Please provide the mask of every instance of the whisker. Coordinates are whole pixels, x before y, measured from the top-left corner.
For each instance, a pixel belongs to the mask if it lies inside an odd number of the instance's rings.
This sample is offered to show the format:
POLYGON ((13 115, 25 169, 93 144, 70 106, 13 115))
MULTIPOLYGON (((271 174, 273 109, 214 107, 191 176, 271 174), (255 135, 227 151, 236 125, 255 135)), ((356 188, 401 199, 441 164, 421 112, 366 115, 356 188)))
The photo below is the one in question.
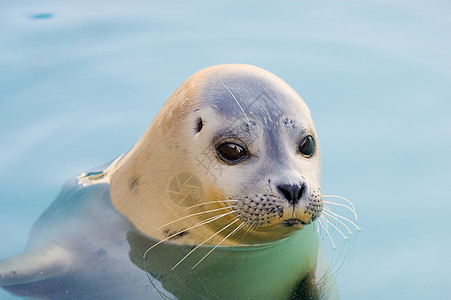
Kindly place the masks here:
POLYGON ((235 212, 231 211, 218 216, 212 217, 204 221, 198 223, 190 227, 180 231, 162 240, 161 240, 146 250, 143 256, 143 258, 145 258, 148 252, 154 248, 158 245, 180 234, 181 233, 194 228, 207 224, 216 220, 232 213, 234 213, 235 212))
MULTIPOLYGON (((323 224, 325 227, 325 229, 329 229, 329 224, 325 222, 323 222, 323 224)), ((322 217, 323 220, 324 218, 324 216, 322 215, 321 214, 320 219, 322 217)))
POLYGON ((318 220, 319 222, 322 226, 326 232, 327 235, 331 241, 334 249, 335 247, 336 249, 336 246, 333 239, 330 234, 328 230, 323 223, 321 219, 322 218, 323 218, 322 214, 318 220))
POLYGON ((231 236, 244 226, 244 223, 242 223, 230 233, 223 239, 213 248, 203 257, 192 267, 192 269, 196 268, 207 256, 211 253, 220 245, 228 238, 231 236))
POLYGON ((324 221, 326 221, 328 223, 340 233, 344 238, 344 239, 348 239, 348 237, 344 234, 343 233, 340 229, 331 222, 324 216, 323 217, 324 221))
POLYGON ((321 235, 324 229, 324 226, 321 221, 320 218, 321 220, 321 216, 316 220, 319 225, 318 226, 318 227, 321 232, 321 235))
POLYGON ((198 207, 201 206, 208 204, 220 203, 229 202, 237 202, 240 200, 235 200, 231 199, 229 200, 222 200, 206 202, 191 206, 188 207, 180 211, 181 212, 183 212, 192 208, 198 207))
POLYGON ((316 222, 312 224, 315 224, 316 231, 316 235, 320 234, 319 233, 319 227, 318 222, 316 222))
POLYGON ((248 232, 255 229, 254 225, 258 222, 256 221, 255 221, 251 224, 249 224, 245 223, 246 226, 248 226, 248 228, 242 237, 243 239, 247 234, 248 232))
POLYGON ((351 211, 354 215, 356 220, 358 219, 356 212, 350 207, 344 204, 340 203, 333 202, 324 200, 322 201, 326 204, 328 204, 344 207, 351 211))
POLYGON ((231 95, 235 101, 238 105, 241 110, 246 118, 248 122, 248 124, 252 124, 251 123, 248 117, 244 111, 241 105, 237 99, 230 90, 222 81, 223 80, 219 79, 221 83, 227 90, 231 95))
MULTIPOLYGON (((259 227, 263 222, 263 220, 259 221, 258 222, 254 227, 259 227)), ((255 233, 258 231, 254 230, 253 230, 251 239, 253 239, 255 237, 255 233)), ((254 223, 255 224, 257 221, 254 222, 254 223)))
POLYGON ((235 219, 235 220, 223 228, 212 235, 207 239, 203 241, 203 242, 199 244, 187 254, 178 262, 173 266, 171 270, 173 270, 182 262, 192 253, 197 249, 200 247, 215 236, 229 227, 239 220, 240 219, 235 219))
POLYGON ((195 216, 209 213, 226 209, 230 209, 230 207, 225 207, 221 208, 205 211, 200 212, 185 216, 178 219, 172 221, 156 229, 159 230, 169 225, 177 222, 188 218, 191 217, 195 216))
POLYGON ((340 220, 334 215, 330 213, 326 210, 323 210, 323 213, 327 215, 335 220, 341 224, 348 230, 349 234, 352 234, 352 232, 346 224, 340 220))
POLYGON ((345 220, 354 226, 357 230, 361 230, 361 228, 352 221, 347 218, 340 215, 336 213, 331 211, 330 209, 324 208, 324 212, 325 211, 334 215, 339 218, 341 218, 345 220))
POLYGON ((354 211, 355 211, 355 208, 352 202, 346 198, 341 196, 335 195, 322 195, 323 197, 330 198, 338 198, 343 200, 349 203, 354 211))
POLYGON ((155 289, 162 299, 167 300, 174 300, 174 299, 169 297, 163 293, 163 292, 158 289, 158 288, 154 283, 152 279, 150 274, 147 272, 145 272, 147 277, 149 281, 153 287, 155 289))

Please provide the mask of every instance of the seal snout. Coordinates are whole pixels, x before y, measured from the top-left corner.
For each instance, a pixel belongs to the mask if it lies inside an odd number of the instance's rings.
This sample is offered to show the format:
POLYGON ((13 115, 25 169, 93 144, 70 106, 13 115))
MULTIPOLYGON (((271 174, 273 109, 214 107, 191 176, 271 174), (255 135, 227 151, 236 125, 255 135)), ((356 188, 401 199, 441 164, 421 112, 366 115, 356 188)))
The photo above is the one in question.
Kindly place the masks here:
POLYGON ((284 207, 284 213, 280 225, 287 227, 296 227, 310 224, 319 217, 322 211, 322 199, 319 187, 315 189, 312 188, 312 184, 306 179, 304 178, 297 183, 286 183, 282 181, 275 185, 276 189, 278 192, 281 205, 284 207))
POLYGON ((289 203, 293 205, 297 204, 302 197, 303 197, 306 192, 306 190, 305 185, 301 183, 302 184, 281 184, 276 186, 279 191, 289 203))

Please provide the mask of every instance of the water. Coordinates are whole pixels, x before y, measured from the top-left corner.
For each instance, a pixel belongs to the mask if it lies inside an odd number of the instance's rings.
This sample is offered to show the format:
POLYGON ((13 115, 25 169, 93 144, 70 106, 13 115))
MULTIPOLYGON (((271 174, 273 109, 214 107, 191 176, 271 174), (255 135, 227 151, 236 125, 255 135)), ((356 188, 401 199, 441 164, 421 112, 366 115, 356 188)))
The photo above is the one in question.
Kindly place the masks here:
MULTIPOLYGON (((80 1, 74 2, 42 1, 4 1, 0 6, 0 218, 0 259, 19 252, 25 247, 29 228, 55 197, 67 178, 105 162, 128 150, 143 132, 166 99, 183 80, 196 71, 211 65, 234 62, 253 64, 271 71, 289 83, 310 105, 319 132, 323 158, 323 189, 325 193, 345 196, 353 201, 359 213, 359 224, 362 228, 338 283, 342 299, 442 299, 447 297, 451 269, 448 213, 451 207, 451 142, 450 99, 451 59, 450 55, 451 5, 445 1, 290 1, 267 2, 147 1, 80 1)), ((15 299, 1 290, 0 299, 15 299)), ((326 239, 323 247, 331 247, 326 239)))

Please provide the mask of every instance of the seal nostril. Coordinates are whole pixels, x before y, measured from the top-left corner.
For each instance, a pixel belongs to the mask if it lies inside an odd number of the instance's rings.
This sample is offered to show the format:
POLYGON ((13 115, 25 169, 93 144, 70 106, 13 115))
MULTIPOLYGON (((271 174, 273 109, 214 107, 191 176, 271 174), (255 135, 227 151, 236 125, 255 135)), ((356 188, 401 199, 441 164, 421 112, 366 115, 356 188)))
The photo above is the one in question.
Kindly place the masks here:
POLYGON ((295 185, 283 184, 277 186, 278 189, 288 201, 290 203, 296 204, 299 201, 303 195, 305 190, 304 185, 295 185))
POLYGON ((300 200, 302 197, 304 193, 305 187, 304 189, 304 185, 301 185, 298 191, 297 196, 297 200, 300 200))
POLYGON ((281 186, 277 186, 278 189, 290 203, 291 202, 293 201, 293 198, 290 190, 286 188, 281 186))

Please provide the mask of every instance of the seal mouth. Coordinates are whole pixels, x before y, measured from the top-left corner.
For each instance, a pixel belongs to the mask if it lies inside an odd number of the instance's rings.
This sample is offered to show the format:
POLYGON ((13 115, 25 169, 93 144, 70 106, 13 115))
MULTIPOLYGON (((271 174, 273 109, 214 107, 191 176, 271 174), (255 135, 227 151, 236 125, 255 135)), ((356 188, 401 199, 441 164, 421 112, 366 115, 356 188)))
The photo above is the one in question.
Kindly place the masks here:
POLYGON ((298 219, 295 219, 292 218, 285 220, 280 223, 283 225, 289 227, 294 226, 299 224, 304 225, 306 225, 306 223, 298 219))

